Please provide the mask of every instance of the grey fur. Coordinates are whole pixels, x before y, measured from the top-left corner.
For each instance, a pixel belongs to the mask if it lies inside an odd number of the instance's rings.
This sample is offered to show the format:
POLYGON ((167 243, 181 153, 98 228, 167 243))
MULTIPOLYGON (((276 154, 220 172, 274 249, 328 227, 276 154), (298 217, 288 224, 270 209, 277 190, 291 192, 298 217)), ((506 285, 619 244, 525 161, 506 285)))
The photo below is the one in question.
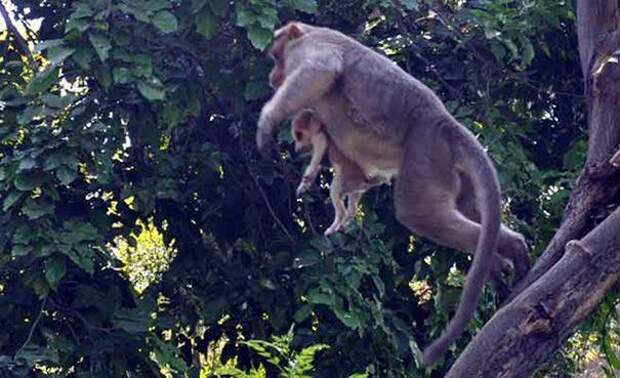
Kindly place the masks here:
POLYGON ((522 236, 502 225, 500 217, 501 196, 495 170, 489 158, 472 133, 454 119, 431 89, 408 74, 387 58, 339 32, 294 22, 279 30, 276 35, 282 38, 289 28, 297 28, 284 48, 284 81, 272 98, 263 108, 258 124, 257 139, 259 150, 265 151, 275 127, 284 119, 304 108, 311 108, 325 125, 325 131, 345 156, 360 166, 368 176, 395 176, 395 209, 397 219, 415 234, 429 238, 444 246, 475 253, 473 264, 469 271, 457 311, 444 333, 424 351, 422 361, 425 366, 434 363, 465 329, 472 317, 489 272, 495 281, 500 280, 504 257, 513 261, 516 279, 523 277, 529 268, 527 247, 522 236))

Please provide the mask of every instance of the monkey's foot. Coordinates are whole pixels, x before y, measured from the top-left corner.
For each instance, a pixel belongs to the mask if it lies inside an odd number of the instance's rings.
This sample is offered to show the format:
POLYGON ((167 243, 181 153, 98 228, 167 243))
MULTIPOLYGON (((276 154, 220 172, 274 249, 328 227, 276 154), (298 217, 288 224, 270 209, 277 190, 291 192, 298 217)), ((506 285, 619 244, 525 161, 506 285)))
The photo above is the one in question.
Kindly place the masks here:
POLYGON ((340 230, 342 227, 342 222, 335 220, 332 224, 324 233, 325 236, 328 236, 336 232, 340 231, 340 230))

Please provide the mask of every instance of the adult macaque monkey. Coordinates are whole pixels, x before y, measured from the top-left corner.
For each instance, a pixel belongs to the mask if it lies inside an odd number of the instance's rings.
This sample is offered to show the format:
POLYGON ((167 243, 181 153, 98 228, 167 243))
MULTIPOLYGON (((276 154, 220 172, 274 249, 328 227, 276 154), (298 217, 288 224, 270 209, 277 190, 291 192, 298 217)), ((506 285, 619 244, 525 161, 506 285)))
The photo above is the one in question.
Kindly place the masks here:
POLYGON ((473 315, 488 274, 497 279, 501 278, 502 257, 510 259, 515 269, 515 280, 523 277, 529 269, 527 247, 522 236, 503 226, 500 219, 500 190, 494 167, 474 135, 455 120, 430 88, 409 75, 388 59, 337 31, 294 22, 276 31, 270 53, 276 64, 269 79, 276 92, 263 108, 258 122, 257 143, 260 151, 266 151, 275 128, 285 118, 305 108, 312 109, 325 126, 325 131, 345 156, 356 163, 370 177, 395 175, 395 211, 397 219, 414 233, 433 240, 439 244, 464 251, 476 251, 466 279, 459 305, 445 332, 424 351, 422 361, 426 365, 432 364, 465 329, 473 315))
POLYGON ((323 232, 326 236, 341 230, 353 219, 358 204, 363 194, 372 187, 385 183, 389 183, 389 178, 378 177, 370 179, 359 166, 342 154, 335 144, 331 142, 329 137, 323 130, 323 125, 310 110, 303 110, 295 116, 292 122, 291 132, 294 140, 295 151, 298 152, 312 149, 311 161, 306 169, 296 192, 298 196, 305 192, 315 180, 320 168, 320 163, 326 151, 334 170, 333 178, 330 187, 330 198, 335 211, 334 222, 323 232), (345 196, 347 200, 346 207, 344 201, 345 196))

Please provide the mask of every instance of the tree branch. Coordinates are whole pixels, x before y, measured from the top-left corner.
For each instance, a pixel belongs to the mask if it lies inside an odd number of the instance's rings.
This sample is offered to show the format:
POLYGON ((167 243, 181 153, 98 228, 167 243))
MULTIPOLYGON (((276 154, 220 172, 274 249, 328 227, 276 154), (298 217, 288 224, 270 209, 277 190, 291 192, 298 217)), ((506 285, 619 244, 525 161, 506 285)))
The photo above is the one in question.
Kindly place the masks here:
POLYGON ((20 33, 12 22, 9 14, 6 8, 0 0, 0 17, 2 17, 10 33, 12 34, 16 41, 18 46, 24 55, 26 56, 29 63, 33 69, 36 69, 36 64, 31 52, 26 41, 20 33))
MULTIPOLYGON (((37 328, 38 324, 40 321, 47 302, 47 297, 45 297, 42 301, 41 308, 39 312, 32 325, 28 335, 25 341, 18 351, 15 354, 15 358, 18 358, 21 354, 25 348, 30 342, 34 334, 35 329, 37 328)), ((1 2, 0 6, 2 6, 1 2)))
POLYGON ((594 310, 620 277, 620 256, 617 252, 620 247, 620 207, 581 240, 574 240, 567 243, 565 255, 553 268, 506 306, 499 310, 467 347, 448 373, 447 377, 484 377, 499 376, 522 377, 529 376, 539 365, 550 357, 555 351, 574 331, 576 326, 581 322, 594 310))
POLYGON ((609 157, 613 155, 612 164, 620 158, 617 147, 620 143, 620 67, 617 63, 620 49, 620 3, 597 0, 578 0, 578 29, 580 57, 584 76, 589 133, 589 146, 586 164, 578 179, 565 210, 565 216, 560 227, 543 254, 526 278, 516 285, 507 305, 499 310, 467 347, 448 373, 448 377, 483 376, 501 376, 527 377, 543 362, 550 358, 575 329, 596 307, 620 278, 620 211, 617 201, 620 194, 620 171, 610 164, 609 157), (599 224, 594 226, 611 205, 616 210, 599 224))

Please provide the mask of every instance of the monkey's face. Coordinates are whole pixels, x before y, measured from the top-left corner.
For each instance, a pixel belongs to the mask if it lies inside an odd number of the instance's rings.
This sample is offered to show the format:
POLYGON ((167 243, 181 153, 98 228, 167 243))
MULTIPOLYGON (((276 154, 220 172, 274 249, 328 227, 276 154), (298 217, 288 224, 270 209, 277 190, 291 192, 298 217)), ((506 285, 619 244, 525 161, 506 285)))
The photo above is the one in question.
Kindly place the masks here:
POLYGON ((294 143, 294 148, 296 153, 306 153, 310 152, 312 144, 311 139, 310 131, 306 128, 298 127, 293 127, 292 132, 294 143))
POLYGON ((291 132, 294 143, 295 152, 305 153, 310 151, 312 146, 312 137, 318 130, 315 119, 310 111, 304 110, 296 115, 292 122, 291 132))
POLYGON ((281 86, 285 79, 285 49, 288 42, 294 39, 301 37, 302 33, 301 28, 296 23, 291 23, 286 26, 276 31, 274 37, 272 45, 268 51, 268 54, 274 62, 274 66, 270 73, 269 78, 270 85, 274 90, 281 86))
POLYGON ((288 40, 286 33, 275 36, 272 46, 268 53, 274 63, 274 66, 271 71, 269 77, 269 81, 270 85, 274 90, 281 86, 285 78, 284 69, 285 71, 284 51, 286 44, 288 40))

